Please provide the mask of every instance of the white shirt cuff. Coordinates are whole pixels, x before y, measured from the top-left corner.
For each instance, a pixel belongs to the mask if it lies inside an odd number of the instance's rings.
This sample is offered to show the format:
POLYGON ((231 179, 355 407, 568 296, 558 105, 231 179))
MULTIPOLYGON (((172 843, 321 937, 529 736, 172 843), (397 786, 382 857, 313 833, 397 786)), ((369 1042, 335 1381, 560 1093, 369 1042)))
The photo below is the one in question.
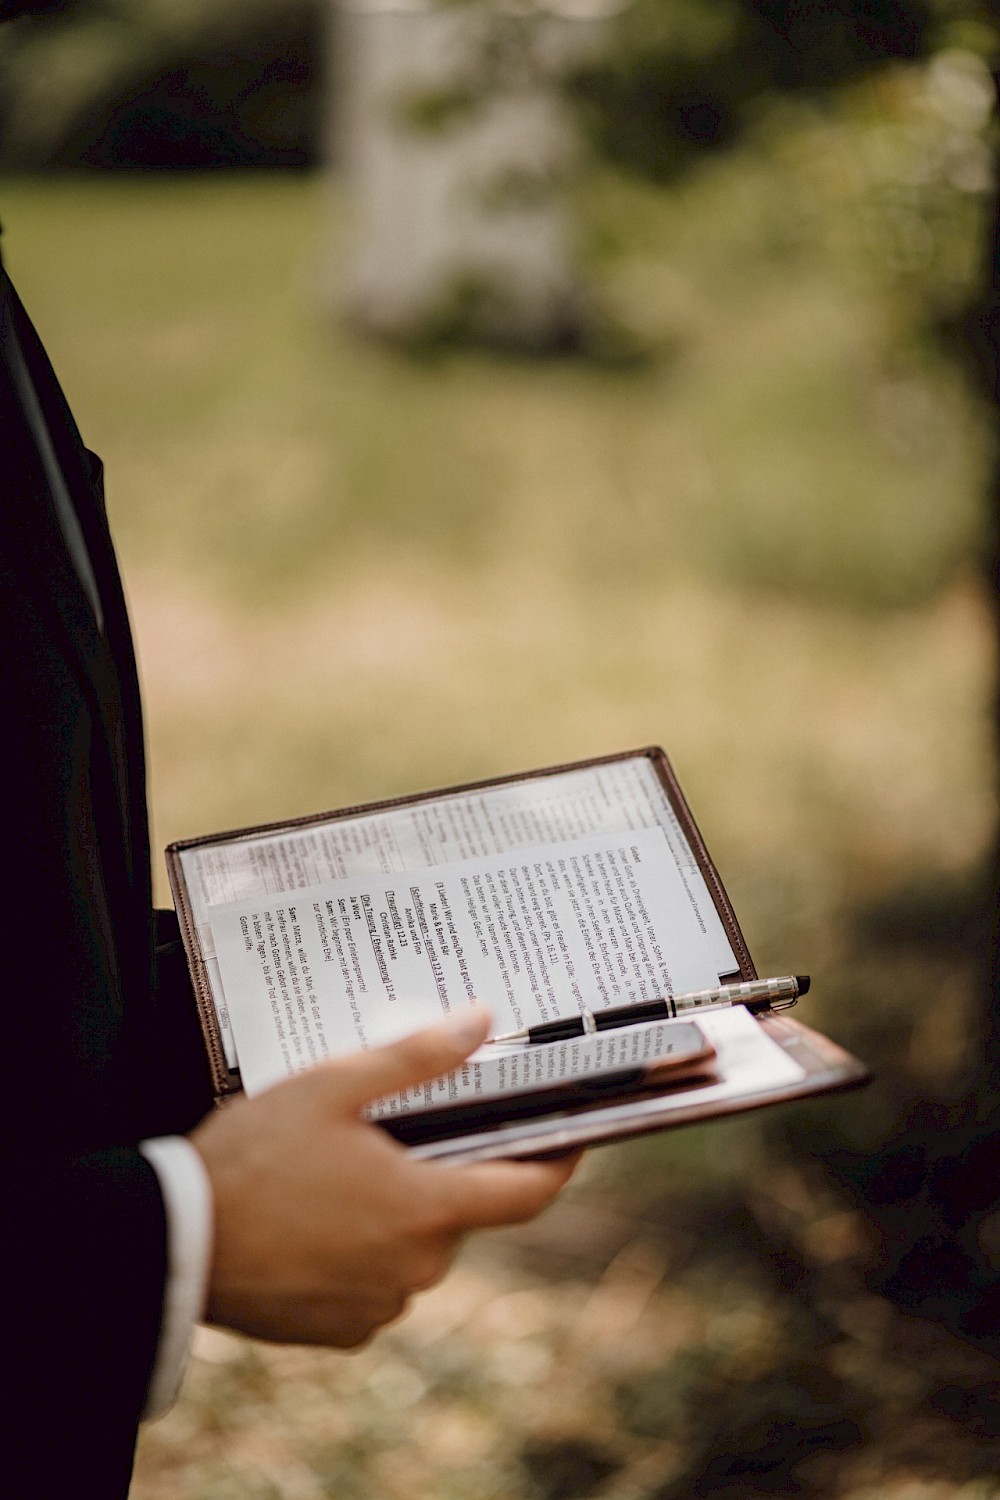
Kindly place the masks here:
POLYGON ((201 1156, 185 1137, 164 1137, 141 1142, 138 1149, 156 1172, 164 1201, 167 1235, 167 1268, 158 1345, 142 1417, 145 1421, 163 1415, 175 1401, 186 1369, 191 1334, 204 1309, 212 1245, 213 1205, 210 1181, 201 1156))

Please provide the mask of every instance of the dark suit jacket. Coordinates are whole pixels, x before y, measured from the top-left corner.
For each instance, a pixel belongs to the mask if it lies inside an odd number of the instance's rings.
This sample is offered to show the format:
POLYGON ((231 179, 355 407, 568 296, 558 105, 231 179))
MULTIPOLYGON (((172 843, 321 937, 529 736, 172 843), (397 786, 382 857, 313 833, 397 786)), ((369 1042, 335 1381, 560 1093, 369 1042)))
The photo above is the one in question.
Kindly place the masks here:
POLYGON ((193 1004, 171 919, 152 908, 139 691, 123 596, 105 519, 100 461, 85 449, 47 358, 5 274, 0 270, 0 798, 0 1115, 3 1133, 3 1340, 5 1344, 0 1490, 7 1497, 121 1496, 128 1488, 135 1434, 157 1343, 165 1269, 165 1220, 158 1182, 135 1147, 146 1136, 185 1130, 209 1107, 209 1085, 193 1004), (14 336, 23 351, 87 545, 103 605, 103 635, 70 555, 11 366, 14 336))

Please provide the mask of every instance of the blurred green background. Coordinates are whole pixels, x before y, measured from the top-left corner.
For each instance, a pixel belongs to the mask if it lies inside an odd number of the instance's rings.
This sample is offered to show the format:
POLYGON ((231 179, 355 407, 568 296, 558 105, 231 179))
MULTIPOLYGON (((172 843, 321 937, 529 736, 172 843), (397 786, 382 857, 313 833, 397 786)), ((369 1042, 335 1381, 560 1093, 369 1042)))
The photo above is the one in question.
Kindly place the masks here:
POLYGON ((572 1191, 537 1224, 470 1245, 453 1277, 360 1356, 274 1349, 204 1330, 180 1405, 141 1438, 137 1498, 681 1500, 698 1495, 980 1500, 1000 1494, 996 1343, 1000 1225, 989 1186, 958 1201, 943 1188, 978 1136, 967 1102, 984 1073, 983 905, 994 838, 994 604, 984 565, 992 544, 993 415, 974 368, 992 211, 994 21, 973 4, 805 6, 642 0, 620 19, 611 60, 572 81, 591 152, 573 204, 595 313, 589 346, 549 361, 448 344, 407 351, 366 341, 318 310, 321 267, 351 208, 317 163, 324 46, 320 12, 309 5, 91 1, 0 36, 5 259, 54 359, 87 441, 108 463, 110 509, 130 595, 147 698, 155 842, 659 741, 670 752, 763 972, 812 971, 809 1016, 877 1069, 868 1092, 593 1154, 572 1191))

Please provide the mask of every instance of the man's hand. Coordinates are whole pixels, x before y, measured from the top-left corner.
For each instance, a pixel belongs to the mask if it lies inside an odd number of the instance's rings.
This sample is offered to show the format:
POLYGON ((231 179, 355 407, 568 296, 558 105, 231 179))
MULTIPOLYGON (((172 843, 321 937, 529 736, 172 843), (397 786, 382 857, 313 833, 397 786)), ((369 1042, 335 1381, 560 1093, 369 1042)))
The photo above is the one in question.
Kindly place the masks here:
POLYGON ((485 1038, 489 1018, 480 1010, 474 1010, 388 1046, 316 1067, 250 1100, 241 1100, 202 1123, 191 1136, 208 1169, 215 1201, 215 1235, 207 1308, 207 1319, 265 1339, 353 1347, 365 1341, 376 1329, 398 1317, 412 1293, 429 1287, 442 1278, 462 1237, 469 1231, 526 1220, 544 1208, 571 1174, 575 1160, 455 1166, 415 1161, 385 1131, 363 1119, 362 1109, 370 1100, 446 1073, 460 1064, 485 1038))

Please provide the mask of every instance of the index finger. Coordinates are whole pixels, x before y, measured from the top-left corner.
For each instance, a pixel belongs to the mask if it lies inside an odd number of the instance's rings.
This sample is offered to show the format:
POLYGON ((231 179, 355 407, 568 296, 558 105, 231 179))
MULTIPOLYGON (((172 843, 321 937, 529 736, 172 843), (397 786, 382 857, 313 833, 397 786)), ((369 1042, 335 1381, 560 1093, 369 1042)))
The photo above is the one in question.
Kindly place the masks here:
POLYGON ((440 1168, 442 1175, 440 1187, 454 1217, 456 1229, 461 1232, 523 1222, 533 1217, 548 1205, 573 1174, 582 1152, 551 1160, 503 1161, 440 1168))

